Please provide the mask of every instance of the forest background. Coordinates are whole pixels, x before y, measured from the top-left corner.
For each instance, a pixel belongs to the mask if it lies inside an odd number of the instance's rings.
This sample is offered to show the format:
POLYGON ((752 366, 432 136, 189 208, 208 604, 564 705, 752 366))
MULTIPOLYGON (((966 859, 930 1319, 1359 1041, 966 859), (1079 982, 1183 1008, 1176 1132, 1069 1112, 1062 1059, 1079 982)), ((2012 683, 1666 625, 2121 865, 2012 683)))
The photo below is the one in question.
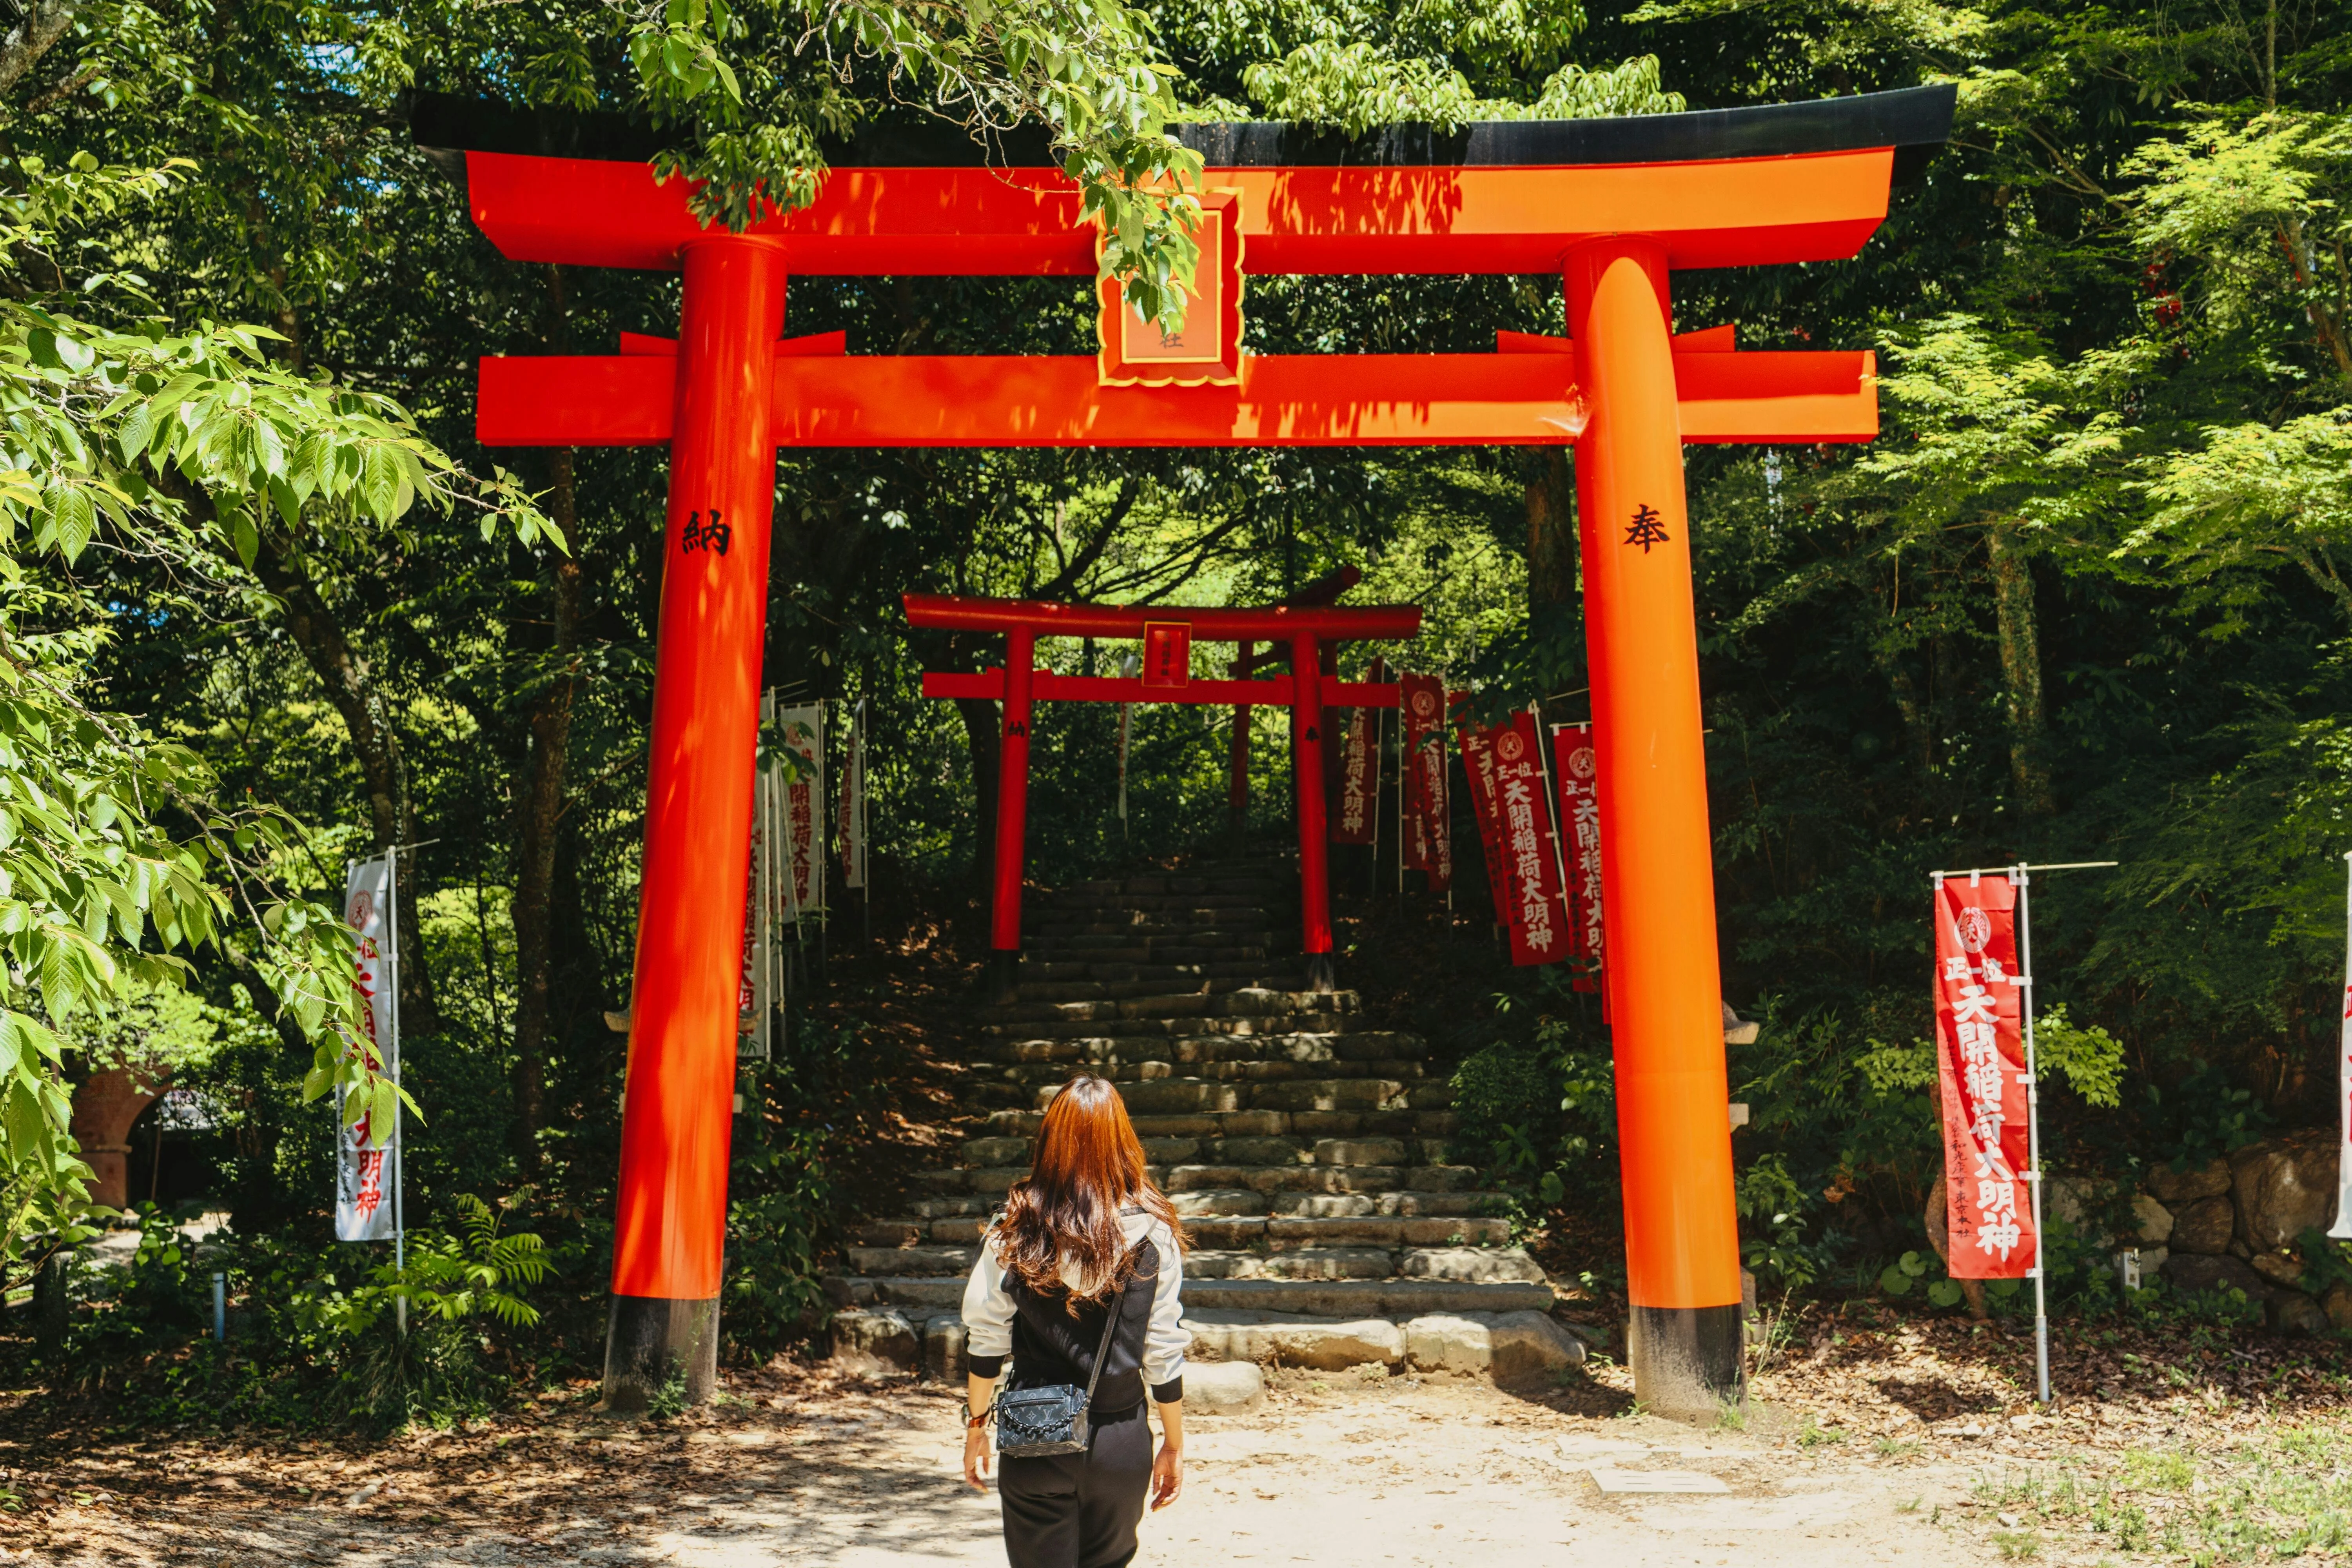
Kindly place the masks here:
MULTIPOLYGON (((607 349, 620 331, 674 331, 677 279, 506 263, 405 129, 412 89, 653 118, 721 222, 760 178, 789 193, 835 137, 872 121, 1045 123, 1115 213, 1126 175, 1176 165, 1160 118, 1290 118, 1335 127, 1738 106, 1958 80, 1956 132, 1858 261, 1676 277, 1678 330, 1737 321, 1743 346, 1877 349, 1887 428, 1869 448, 1692 448, 1689 468, 1727 993, 1766 1026, 1733 1057, 1751 1259, 1769 1289, 1865 1289, 1920 1236, 1921 1197, 1937 1168, 1927 1047, 1926 871, 2019 859, 2121 861, 2116 871, 2037 883, 2038 992, 2063 1084, 2045 1100, 2054 1164, 2080 1174, 2196 1163, 2279 1127, 2333 1124, 2352 585, 2334 555, 2352 518, 2351 21, 2340 5, 1939 5, 1922 0, 1519 0, 1495 5, 1286 0, 966 8, 277 0, 31 0, 0 44, 11 295, 0 342, 8 410, 5 744, 5 1260, 15 1297, 81 1223, 62 1119, 71 1083, 109 1062, 158 1060, 201 1096, 210 1130, 184 1143, 235 1219, 224 1256, 251 1328, 236 1353, 188 1355, 202 1286, 161 1225, 124 1275, 73 1274, 69 1337, 17 1352, 89 1371, 182 1345, 154 1399, 186 1409, 399 1415, 493 1399, 596 1363, 624 1045, 604 1014, 626 1007, 665 464, 658 451, 484 452, 470 437, 475 356, 607 349), (331 1080, 380 1103, 368 1067, 336 1051, 339 866, 398 843, 412 882, 403 976, 409 1206, 421 1259, 404 1280, 328 1240, 331 1080), (448 1330, 395 1342, 383 1321, 401 1294, 448 1330)), ((780 471, 765 679, 783 694, 867 708, 878 946, 910 965, 972 945, 974 847, 986 842, 994 723, 987 706, 920 700, 922 668, 978 668, 987 647, 910 633, 896 608, 907 590, 1204 603, 1265 602, 1344 563, 1366 574, 1356 597, 1425 605, 1420 642, 1378 651, 1511 705, 1582 688, 1571 474, 1565 452, 786 452, 780 471)), ((845 1161, 890 1122, 903 1053, 867 1031, 899 975, 878 962, 806 1012, 765 1068, 735 1176, 730 1330, 752 1350, 805 1332, 845 1161)), ((1508 973, 1474 931, 1448 951, 1478 995, 1441 1040, 1465 1104, 1465 1155, 1505 1174, 1607 1289, 1615 1196, 1605 1039, 1549 980, 1508 973)), ((1040 715, 1031 866, 1052 882, 1209 841, 1223 826, 1224 734, 1208 709, 1139 709, 1126 827, 1112 815, 1115 714, 1076 705, 1040 715)), ((1560 331, 1558 278, 1254 279, 1249 345, 1264 352, 1479 351, 1496 330, 1560 331)), ((796 279, 787 331, 847 331, 851 353, 1090 353, 1091 290, 1062 279, 796 279)), ((1286 816, 1281 718, 1262 717, 1251 809, 1270 828, 1286 816)), ((1147 220, 1127 253, 1150 293, 1183 241, 1147 220)), ((2081 1269, 2082 1310, 2132 1310, 2081 1269)))

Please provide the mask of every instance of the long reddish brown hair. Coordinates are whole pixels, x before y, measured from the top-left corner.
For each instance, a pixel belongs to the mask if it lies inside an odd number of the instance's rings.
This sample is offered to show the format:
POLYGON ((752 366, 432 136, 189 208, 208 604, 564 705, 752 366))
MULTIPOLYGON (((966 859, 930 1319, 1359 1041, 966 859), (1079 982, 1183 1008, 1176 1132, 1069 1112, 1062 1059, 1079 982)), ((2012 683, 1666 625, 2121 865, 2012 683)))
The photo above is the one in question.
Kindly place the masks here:
POLYGON ((1084 1072, 1066 1083, 1045 1114, 1031 1174, 1013 1184, 996 1233, 999 1259, 1007 1272, 1043 1295, 1065 1291, 1060 1266, 1067 1259, 1090 1289, 1085 1299, 1102 1300, 1127 1282, 1122 1270, 1128 1249, 1118 1216, 1122 1205, 1136 1205, 1167 1226, 1180 1250, 1184 1242, 1174 1207, 1147 1174, 1145 1153, 1122 1101, 1109 1081, 1084 1072))

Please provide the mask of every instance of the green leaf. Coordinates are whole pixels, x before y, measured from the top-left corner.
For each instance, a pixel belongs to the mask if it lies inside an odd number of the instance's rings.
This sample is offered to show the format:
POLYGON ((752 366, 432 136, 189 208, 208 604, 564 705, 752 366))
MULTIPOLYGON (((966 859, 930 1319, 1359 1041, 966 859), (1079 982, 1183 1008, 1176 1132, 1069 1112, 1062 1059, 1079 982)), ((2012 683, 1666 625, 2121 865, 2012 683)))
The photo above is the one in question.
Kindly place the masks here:
POLYGON ((246 569, 252 570, 257 559, 259 545, 258 532, 250 515, 240 506, 224 502, 219 509, 220 521, 226 529, 237 558, 246 569))
POLYGON ((1898 1266, 1889 1266, 1879 1276, 1879 1287, 1883 1292, 1890 1296, 1900 1297, 1908 1293, 1912 1287, 1914 1277, 1898 1266))

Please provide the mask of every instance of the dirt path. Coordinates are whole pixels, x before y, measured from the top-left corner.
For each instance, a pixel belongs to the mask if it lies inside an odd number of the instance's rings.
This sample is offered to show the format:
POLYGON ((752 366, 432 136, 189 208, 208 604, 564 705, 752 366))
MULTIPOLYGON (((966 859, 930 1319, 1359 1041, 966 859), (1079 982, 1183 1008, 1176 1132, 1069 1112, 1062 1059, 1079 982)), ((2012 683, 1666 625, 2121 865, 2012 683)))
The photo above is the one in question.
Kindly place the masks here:
MULTIPOLYGON (((1558 1384, 1504 1392, 1480 1384, 1277 1371, 1262 1412, 1194 1422, 1186 1496, 1147 1523, 1139 1568, 1225 1563, 1519 1568, 1576 1561, 1647 1568, 1853 1568, 2032 1558, 2040 1565, 2352 1558, 2352 1357, 2341 1342, 2229 1337, 2200 1326, 2094 1327, 2064 1336, 2060 1405, 2043 1414, 2025 1399, 2030 1337, 1859 1308, 1810 1313, 1770 1360, 1744 1429, 1701 1431, 1634 1415, 1625 1370, 1601 1361, 1558 1384), (1725 1489, 1706 1496, 1606 1493, 1593 1468, 1700 1471, 1725 1489)), ((548 1396, 511 1415, 384 1440, 299 1440, 270 1433, 145 1432, 0 1394, 0 1562, 79 1568, 603 1564, 732 1568, 1002 1564, 995 1502, 960 1485, 957 1405, 945 1389, 850 1379, 825 1367, 782 1361, 730 1379, 722 1402, 677 1422, 615 1423, 593 1415, 592 1384, 548 1396)))
MULTIPOLYGON (((627 1426, 568 1411, 484 1445, 466 1433, 423 1436, 362 1453, 208 1446, 121 1453, 117 1488, 84 1466, 81 1484, 42 1505, 46 1528, 13 1561, 58 1564, 236 1563, 688 1564, 689 1568, 870 1568, 909 1563, 1002 1563, 994 1498, 973 1495, 954 1476, 961 1444, 951 1403, 935 1390, 858 1387, 802 1374, 691 1427, 627 1426)), ((1564 1548, 1614 1564, 1885 1564, 1948 1557, 1951 1508, 1969 1489, 1968 1466, 1858 1453, 1823 1459, 1768 1431, 1700 1433, 1645 1417, 1587 1417, 1477 1384, 1313 1378, 1286 1376, 1262 1413, 1196 1422, 1185 1497, 1147 1523, 1139 1565, 1339 1562, 1499 1568, 1559 1563, 1564 1548), (1587 1471, 1593 1466, 1701 1470, 1728 1483, 1721 1495, 1602 1497, 1587 1471)), ((26 1516, 0 1528, 22 1542, 26 1516)))

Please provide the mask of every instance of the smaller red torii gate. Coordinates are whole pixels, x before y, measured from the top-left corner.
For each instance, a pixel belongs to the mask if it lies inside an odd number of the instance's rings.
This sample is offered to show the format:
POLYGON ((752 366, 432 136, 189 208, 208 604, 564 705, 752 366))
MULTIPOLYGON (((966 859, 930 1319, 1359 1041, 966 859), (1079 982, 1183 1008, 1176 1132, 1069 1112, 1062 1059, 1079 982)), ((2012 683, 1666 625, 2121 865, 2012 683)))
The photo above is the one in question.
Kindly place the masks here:
POLYGON ((1106 605, 907 594, 903 600, 910 626, 919 628, 1003 633, 1007 640, 1004 665, 978 672, 925 672, 922 691, 928 699, 987 699, 1002 702, 999 788, 993 847, 991 991, 1003 1000, 1017 990, 1030 726, 1035 700, 1187 703, 1288 708, 1291 713, 1300 880, 1301 932, 1307 988, 1326 992, 1335 988, 1329 911, 1322 725, 1326 707, 1394 708, 1399 700, 1397 683, 1344 682, 1322 675, 1322 650, 1341 641, 1401 639, 1418 636, 1422 616, 1418 606, 1284 605, 1228 608, 1106 605), (1144 641, 1146 667, 1135 677, 1066 676, 1035 667, 1035 642, 1042 636, 1144 641), (1276 645, 1288 649, 1288 674, 1241 679, 1192 679, 1189 645, 1195 640, 1276 645))

